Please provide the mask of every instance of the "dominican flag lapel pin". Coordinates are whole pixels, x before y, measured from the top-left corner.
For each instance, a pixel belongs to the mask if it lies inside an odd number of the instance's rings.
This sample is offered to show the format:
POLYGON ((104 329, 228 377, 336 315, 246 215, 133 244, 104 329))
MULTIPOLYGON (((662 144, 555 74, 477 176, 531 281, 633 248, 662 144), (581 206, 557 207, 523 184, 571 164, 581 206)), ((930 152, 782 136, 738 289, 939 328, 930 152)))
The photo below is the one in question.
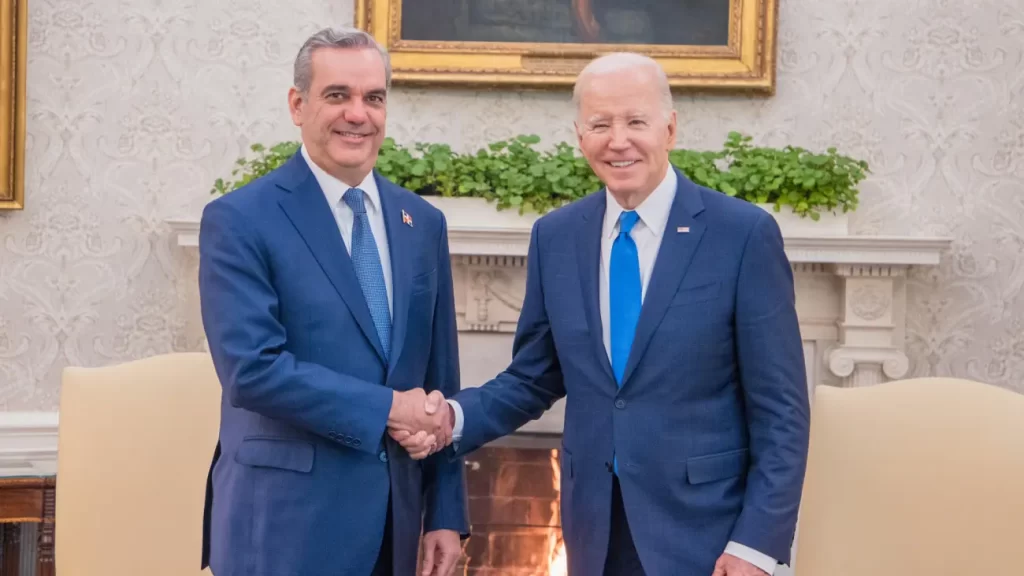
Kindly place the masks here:
POLYGON ((410 227, 413 227, 413 221, 411 216, 403 209, 401 215, 402 213, 402 222, 410 227))

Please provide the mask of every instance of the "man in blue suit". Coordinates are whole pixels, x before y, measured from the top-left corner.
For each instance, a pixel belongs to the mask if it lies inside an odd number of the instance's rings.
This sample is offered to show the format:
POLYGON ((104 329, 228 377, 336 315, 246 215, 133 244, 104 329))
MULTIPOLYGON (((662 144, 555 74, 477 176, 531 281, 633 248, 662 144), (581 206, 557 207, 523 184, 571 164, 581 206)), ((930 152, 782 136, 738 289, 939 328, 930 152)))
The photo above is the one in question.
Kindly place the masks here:
POLYGON ((387 427, 415 432, 417 440, 446 442, 442 411, 428 416, 423 406, 437 405, 460 388, 454 302, 445 218, 425 201, 372 171, 384 136, 390 69, 387 55, 369 35, 357 30, 326 29, 309 38, 295 60, 295 85, 288 95, 292 120, 301 127, 302 151, 270 174, 208 204, 203 214, 200 235, 200 287, 204 327, 223 392, 219 441, 208 485, 203 562, 218 576, 407 576, 415 573, 422 526, 424 575, 448 576, 461 551, 461 537, 469 535, 462 461, 439 456, 417 462, 384 433, 387 427))
MULTIPOLYGON (((455 454, 465 454, 536 419, 558 399, 566 397, 561 459, 561 519, 571 576, 753 576, 773 572, 778 563, 789 563, 805 469, 809 426, 808 394, 791 270, 776 221, 761 208, 693 184, 669 164, 668 153, 676 143, 676 120, 666 75, 654 61, 638 55, 618 54, 595 59, 579 76, 574 95, 578 109, 576 128, 581 150, 607 189, 541 217, 533 228, 528 255, 526 293, 515 337, 512 364, 492 381, 449 397, 455 454)), ((423 447, 400 430, 391 435, 416 452, 423 447)))

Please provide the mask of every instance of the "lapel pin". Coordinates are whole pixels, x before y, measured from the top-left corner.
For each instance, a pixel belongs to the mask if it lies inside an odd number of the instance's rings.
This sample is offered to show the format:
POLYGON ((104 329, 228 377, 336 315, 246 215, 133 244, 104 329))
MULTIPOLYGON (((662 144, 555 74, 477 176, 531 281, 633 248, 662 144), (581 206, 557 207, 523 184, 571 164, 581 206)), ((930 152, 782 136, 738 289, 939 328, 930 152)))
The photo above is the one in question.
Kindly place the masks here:
POLYGON ((402 222, 410 227, 413 227, 413 221, 411 216, 403 209, 402 212, 402 222))
POLYGON ((689 233, 691 229, 687 226, 683 226, 685 227, 677 227, 677 233, 689 233))

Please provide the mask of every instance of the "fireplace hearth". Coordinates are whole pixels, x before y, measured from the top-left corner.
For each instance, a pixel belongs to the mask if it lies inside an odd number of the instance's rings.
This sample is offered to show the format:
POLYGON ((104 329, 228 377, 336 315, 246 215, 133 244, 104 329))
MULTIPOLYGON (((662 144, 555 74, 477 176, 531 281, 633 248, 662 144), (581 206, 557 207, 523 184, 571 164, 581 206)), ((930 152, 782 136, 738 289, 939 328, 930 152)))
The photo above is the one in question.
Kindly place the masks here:
POLYGON ((562 545, 559 506, 560 472, 557 447, 560 439, 556 436, 518 434, 484 447, 466 457, 466 470, 470 517, 473 534, 464 547, 464 553, 456 573, 462 576, 566 576, 565 559, 562 545))

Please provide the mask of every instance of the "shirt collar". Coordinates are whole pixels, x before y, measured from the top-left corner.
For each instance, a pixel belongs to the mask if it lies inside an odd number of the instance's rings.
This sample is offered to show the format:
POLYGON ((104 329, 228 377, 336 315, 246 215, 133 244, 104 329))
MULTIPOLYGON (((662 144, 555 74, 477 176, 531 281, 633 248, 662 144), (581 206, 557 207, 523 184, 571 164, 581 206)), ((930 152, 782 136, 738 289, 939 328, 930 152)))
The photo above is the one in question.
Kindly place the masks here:
MULTIPOLYGON (((650 195, 635 209, 640 219, 644 224, 656 237, 660 237, 664 232, 675 196, 677 185, 677 176, 673 167, 669 166, 663 179, 650 195)), ((606 189, 606 207, 603 228, 603 237, 612 238, 617 234, 619 217, 624 210, 609 190, 606 189)))
MULTIPOLYGON (((304 144, 300 149, 304 159, 313 173, 321 189, 325 195, 333 211, 342 200, 344 195, 351 187, 325 171, 311 159, 304 144)), ((365 199, 368 200, 367 211, 372 212, 380 208, 380 196, 372 169, 357 187, 365 192, 365 199)))

